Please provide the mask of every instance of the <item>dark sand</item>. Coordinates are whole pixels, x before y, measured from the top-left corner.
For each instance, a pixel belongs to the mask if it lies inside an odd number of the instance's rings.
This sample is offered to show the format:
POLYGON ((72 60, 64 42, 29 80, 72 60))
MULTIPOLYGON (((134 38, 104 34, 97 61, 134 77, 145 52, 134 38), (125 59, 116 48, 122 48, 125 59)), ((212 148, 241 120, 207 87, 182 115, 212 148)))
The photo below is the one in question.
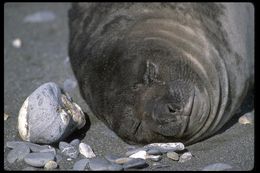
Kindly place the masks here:
MULTIPOLYGON (((59 3, 52 4, 48 3, 9 3, 5 4, 4 13, 4 112, 10 115, 9 119, 4 122, 4 169, 9 170, 20 170, 28 166, 23 161, 10 164, 7 162, 6 157, 10 149, 5 147, 7 141, 20 140, 17 129, 17 118, 19 110, 26 97, 42 84, 51 81, 55 82, 62 87, 65 80, 69 78, 75 79, 68 62, 66 64, 66 59, 68 55, 68 24, 67 11, 71 4, 59 3), (49 22, 35 23, 23 23, 24 16, 43 10, 44 11, 48 10, 54 12, 56 16, 55 20, 49 22), (22 39, 22 47, 19 49, 13 47, 11 41, 16 38, 22 39)), ((239 124, 236 116, 220 133, 208 139, 187 147, 187 148, 194 156, 192 159, 184 163, 180 163, 172 161, 165 157, 160 162, 166 165, 170 165, 170 167, 161 168, 160 170, 200 170, 209 164, 218 163, 224 163, 232 166, 232 170, 250 170, 254 168, 254 125, 243 125, 239 124)), ((104 155, 109 153, 124 154, 130 146, 120 139, 101 122, 94 117, 90 115, 90 119, 91 125, 80 131, 72 135, 71 139, 78 137, 91 146, 97 155, 104 155)), ((78 86, 70 94, 76 103, 78 103, 86 113, 86 106, 79 93, 78 86)), ((60 169, 72 169, 75 160, 71 161, 62 161, 60 164, 60 169)), ((150 166, 144 170, 152 170, 152 162, 149 162, 150 166)))

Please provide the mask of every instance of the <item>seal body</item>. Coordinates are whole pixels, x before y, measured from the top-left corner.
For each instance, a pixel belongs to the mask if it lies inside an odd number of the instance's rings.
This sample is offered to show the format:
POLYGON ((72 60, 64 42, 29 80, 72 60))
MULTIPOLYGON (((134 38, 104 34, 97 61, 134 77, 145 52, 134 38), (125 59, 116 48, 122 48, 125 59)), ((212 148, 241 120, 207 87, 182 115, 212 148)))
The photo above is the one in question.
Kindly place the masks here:
POLYGON ((69 12, 69 23, 70 31, 69 54, 72 67, 79 84, 81 93, 95 115, 127 142, 134 143, 142 143, 176 141, 190 144, 209 136, 219 130, 231 117, 239 107, 253 83, 254 69, 254 6, 249 3, 226 3, 222 4, 208 3, 82 3, 73 5, 69 12))

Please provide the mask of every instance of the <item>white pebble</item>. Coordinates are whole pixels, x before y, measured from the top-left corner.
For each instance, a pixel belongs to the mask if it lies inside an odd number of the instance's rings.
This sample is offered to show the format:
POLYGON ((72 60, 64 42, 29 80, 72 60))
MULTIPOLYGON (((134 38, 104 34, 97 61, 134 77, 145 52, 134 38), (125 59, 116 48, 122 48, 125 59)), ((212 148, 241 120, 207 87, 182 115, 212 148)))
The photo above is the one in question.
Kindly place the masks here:
POLYGON ((44 169, 49 170, 51 170, 57 168, 58 165, 57 164, 55 161, 49 160, 51 161, 49 161, 45 164, 44 169))
POLYGON ((137 158, 146 159, 147 153, 146 151, 142 150, 137 152, 136 153, 129 156, 131 158, 137 158))
POLYGON ((144 149, 152 149, 150 148, 156 149, 163 152, 173 151, 177 151, 184 150, 184 148, 185 148, 183 143, 178 142, 176 143, 155 143, 149 144, 145 146, 144 145, 144 149))
POLYGON ((18 48, 20 48, 22 46, 22 42, 19 38, 15 38, 17 39, 14 39, 12 43, 13 47, 18 48))
POLYGON ((254 120, 254 111, 247 113, 240 117, 239 119, 239 123, 242 124, 252 124, 254 120))
POLYGON ((79 152, 87 158, 91 158, 96 157, 96 156, 90 146, 84 143, 80 143, 79 146, 79 152))
POLYGON ((192 154, 190 152, 187 152, 183 153, 180 157, 178 162, 182 163, 187 161, 191 159, 192 158, 192 154))
POLYGON ((6 121, 9 117, 9 115, 5 113, 4 114, 4 120, 6 121))

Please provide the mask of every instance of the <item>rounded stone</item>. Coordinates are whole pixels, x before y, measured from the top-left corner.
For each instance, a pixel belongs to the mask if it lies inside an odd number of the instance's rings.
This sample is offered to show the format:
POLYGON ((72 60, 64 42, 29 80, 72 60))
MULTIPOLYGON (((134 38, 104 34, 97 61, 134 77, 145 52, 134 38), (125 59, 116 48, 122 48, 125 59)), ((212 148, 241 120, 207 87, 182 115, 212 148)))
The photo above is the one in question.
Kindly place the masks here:
POLYGON ((192 158, 192 154, 190 152, 186 152, 184 153, 179 157, 179 161, 178 162, 182 163, 187 161, 191 159, 192 158))
POLYGON ((49 170, 55 169, 59 166, 58 165, 55 161, 51 160, 49 161, 44 165, 44 169, 49 170))
POLYGON ((148 165, 144 159, 136 158, 138 159, 133 159, 128 162, 124 163, 123 166, 124 169, 128 169, 137 168, 137 169, 147 167, 148 165))
POLYGON ((84 170, 86 166, 89 161, 89 159, 80 159, 82 160, 78 160, 77 163, 76 161, 73 167, 73 170, 84 170))
POLYGON ((90 146, 84 143, 80 143, 79 146, 79 152, 87 158, 91 158, 96 157, 96 156, 90 146))
POLYGON ((61 141, 59 144, 59 148, 62 154, 71 158, 75 158, 74 159, 78 157, 79 151, 75 148, 76 147, 65 142, 61 141))
POLYGON ((175 152, 167 152, 167 157, 173 160, 178 161, 179 159, 179 154, 175 152))
POLYGON ((24 159, 25 163, 26 163, 32 166, 37 167, 43 167, 48 161, 53 160, 54 160, 54 156, 53 153, 29 153, 24 159))
POLYGON ((92 158, 89 162, 89 166, 90 170, 95 171, 101 171, 108 170, 108 168, 111 163, 105 159, 104 158, 96 157, 94 158, 92 158))
POLYGON ((7 160, 9 163, 13 163, 17 160, 20 161, 30 153, 30 149, 29 148, 26 144, 22 143, 18 145, 15 148, 9 152, 7 156, 7 160))
POLYGON ((85 116, 80 107, 75 103, 70 100, 67 96, 58 86, 58 85, 52 82, 50 82, 42 85, 35 90, 32 94, 27 97, 22 106, 19 112, 18 119, 18 129, 20 136, 23 140, 28 141, 35 143, 43 143, 48 144, 56 142, 65 138, 69 135, 74 131, 83 127, 86 123, 85 116))

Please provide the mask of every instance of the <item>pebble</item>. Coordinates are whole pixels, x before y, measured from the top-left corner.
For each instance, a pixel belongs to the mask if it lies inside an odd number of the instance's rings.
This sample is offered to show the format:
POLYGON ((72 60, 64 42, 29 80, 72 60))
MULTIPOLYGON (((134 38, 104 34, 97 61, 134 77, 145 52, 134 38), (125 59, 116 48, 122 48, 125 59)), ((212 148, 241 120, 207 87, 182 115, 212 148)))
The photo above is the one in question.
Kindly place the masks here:
POLYGON ((49 170, 55 169, 59 166, 58 165, 55 161, 51 160, 49 161, 44 165, 44 169, 49 170))
POLYGON ((28 171, 33 171, 37 170, 37 168, 28 166, 29 167, 25 167, 24 169, 21 170, 28 171))
POLYGON ((25 17, 23 21, 26 23, 37 23, 46 22, 53 21, 56 17, 56 15, 51 11, 40 11, 29 15, 25 17))
POLYGON ((89 159, 82 159, 76 162, 75 163, 73 167, 73 170, 84 170, 86 166, 89 161, 89 159))
POLYGON ((11 115, 6 114, 5 112, 4 115, 4 121, 6 121, 9 117, 11 115))
POLYGON ((17 38, 13 40, 12 43, 13 47, 17 48, 21 48, 22 44, 22 43, 21 39, 17 38))
POLYGON ((59 144, 59 148, 62 154, 69 157, 74 159, 78 157, 79 151, 73 146, 65 142, 61 141, 59 144))
POLYGON ((110 164, 110 162, 105 159, 104 159, 100 157, 96 157, 92 159, 89 161, 89 166, 90 170, 95 171, 101 171, 108 170, 108 168, 110 164))
POLYGON ((54 160, 54 156, 53 153, 29 153, 29 155, 28 153, 24 159, 25 163, 26 163, 32 166, 37 167, 43 167, 48 161, 53 160, 54 160))
POLYGON ((116 164, 114 163, 110 163, 112 164, 108 165, 108 169, 106 170, 111 171, 122 171, 123 170, 123 166, 121 165, 116 164))
POLYGON ((131 158, 137 158, 146 159, 146 155, 147 155, 146 151, 142 150, 139 151, 129 156, 131 158))
POLYGON ((115 160, 115 163, 120 164, 124 164, 134 159, 135 158, 124 157, 123 158, 119 158, 115 160))
POLYGON ((7 161, 10 163, 14 163, 16 160, 20 161, 30 153, 30 149, 29 148, 26 144, 22 143, 21 144, 17 146, 12 150, 8 153, 7 157, 7 161))
POLYGON ((56 152, 55 148, 50 148, 46 149, 40 150, 40 152, 50 152, 54 154, 54 156, 56 156, 56 152))
POLYGON ((173 160, 178 161, 179 159, 179 154, 175 152, 167 152, 167 157, 173 160))
POLYGON ((156 162, 160 161, 162 158, 162 156, 160 155, 146 155, 146 158, 144 159, 149 159, 156 162))
POLYGON ((40 86, 27 97, 20 109, 18 117, 18 129, 20 137, 25 141, 36 143, 47 144, 57 142, 71 134, 74 131, 83 127, 86 123, 85 116, 80 107, 75 103, 71 101, 56 83, 52 82, 48 82, 40 86))
POLYGON ((52 148, 51 146, 47 145, 40 145, 28 142, 25 143, 28 145, 32 152, 40 152, 40 151, 52 148))
POLYGON ((183 143, 178 142, 176 143, 155 143, 149 144, 144 146, 143 148, 147 150, 148 148, 148 150, 153 149, 159 150, 160 152, 165 153, 171 151, 180 151, 185 149, 183 148, 185 148, 183 143))
POLYGON ((58 165, 61 160, 62 160, 62 156, 58 154, 55 156, 55 161, 56 161, 58 165))
POLYGON ((139 168, 144 168, 148 166, 148 165, 144 159, 136 158, 138 159, 133 159, 128 162, 124 164, 123 163, 123 167, 124 169, 139 168))
POLYGON ((105 155, 105 159, 106 159, 111 162, 114 163, 116 163, 116 160, 122 157, 119 156, 114 154, 107 154, 109 155, 105 155))
POLYGON ((170 165, 166 165, 159 163, 153 163, 152 166, 153 166, 152 169, 158 169, 168 167, 170 167, 170 165))
POLYGON ((79 139, 75 139, 73 140, 69 143, 69 144, 77 148, 78 148, 79 144, 80 144, 80 140, 79 139))
POLYGON ((153 149, 149 149, 147 152, 147 154, 154 155, 161 155, 162 154, 160 150, 153 149))
POLYGON ((96 157, 96 156, 90 146, 84 143, 80 143, 79 146, 79 152, 87 158, 91 158, 96 157))
POLYGON ((247 113, 240 117, 239 119, 239 123, 242 124, 252 124, 254 120, 254 111, 247 113))
POLYGON ((140 151, 147 151, 145 149, 141 148, 133 148, 135 149, 131 149, 124 154, 127 156, 129 156, 134 154, 140 151))
POLYGON ((192 154, 190 152, 186 152, 184 153, 179 157, 179 161, 178 162, 182 163, 187 161, 191 159, 192 158, 192 154))
POLYGON ((6 143, 6 147, 13 149, 20 145, 27 144, 25 142, 19 141, 7 141, 6 143))
POLYGON ((221 171, 233 168, 229 165, 224 163, 214 163, 216 164, 211 164, 203 168, 202 171, 221 171))

